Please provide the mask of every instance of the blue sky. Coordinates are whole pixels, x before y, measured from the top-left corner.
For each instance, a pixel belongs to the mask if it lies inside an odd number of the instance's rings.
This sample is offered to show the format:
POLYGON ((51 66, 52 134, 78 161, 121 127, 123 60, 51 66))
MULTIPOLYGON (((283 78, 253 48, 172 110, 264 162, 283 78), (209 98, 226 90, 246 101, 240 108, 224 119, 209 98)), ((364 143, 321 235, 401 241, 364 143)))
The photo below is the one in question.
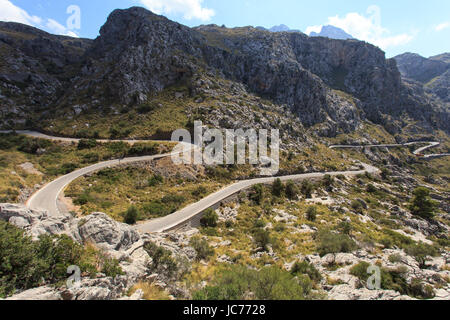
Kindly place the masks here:
POLYGON ((409 0, 381 0, 377 1, 355 0, 317 0, 313 1, 293 0, 107 0, 0 0, 0 20, 26 23, 53 33, 92 38, 96 37, 101 26, 106 20, 109 13, 116 8, 126 8, 136 5, 146 7, 171 19, 189 26, 213 23, 230 27, 251 25, 269 27, 281 24, 307 32, 320 30, 322 25, 331 24, 340 27, 357 38, 374 44, 386 51, 388 58, 404 52, 416 52, 426 57, 450 51, 450 0, 440 0, 415 1, 409 0), (78 27, 74 11, 67 12, 67 8, 72 5, 79 7, 81 13, 78 27), (66 22, 72 16, 70 23, 66 22))

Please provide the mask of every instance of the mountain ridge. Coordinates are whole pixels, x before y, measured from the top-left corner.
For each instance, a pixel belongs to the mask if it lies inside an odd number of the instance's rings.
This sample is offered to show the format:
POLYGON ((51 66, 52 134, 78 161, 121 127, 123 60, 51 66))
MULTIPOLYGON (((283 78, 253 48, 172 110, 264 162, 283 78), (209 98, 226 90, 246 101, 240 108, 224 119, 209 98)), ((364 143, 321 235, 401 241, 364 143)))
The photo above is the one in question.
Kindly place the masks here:
POLYGON ((353 36, 347 33, 342 29, 331 25, 325 25, 327 26, 322 26, 321 30, 319 33, 313 32, 310 33, 309 36, 314 37, 325 37, 333 39, 342 40, 351 40, 355 39, 353 36))
MULTIPOLYGON (((8 97, 1 98, 7 107, 3 114, 3 122, 17 111, 20 117, 33 106, 43 117, 70 106, 83 105, 91 112, 102 112, 99 106, 111 106, 121 108, 147 103, 154 94, 178 83, 185 83, 193 96, 199 89, 194 80, 205 74, 215 74, 221 78, 244 84, 250 92, 273 101, 278 104, 285 105, 297 115, 306 127, 327 123, 344 131, 354 130, 363 119, 367 118, 376 123, 384 125, 392 132, 400 132, 405 125, 401 115, 405 112, 416 121, 428 123, 427 127, 432 127, 442 119, 434 110, 433 103, 421 94, 411 95, 402 82, 394 59, 385 59, 384 52, 372 45, 362 42, 309 37, 301 33, 269 32, 249 27, 229 29, 212 25, 189 28, 139 7, 133 7, 129 9, 112 11, 96 40, 57 38, 43 34, 35 39, 19 39, 8 44, 11 51, 22 55, 22 60, 15 63, 7 52, 3 57, 10 60, 0 70, 2 92, 8 92, 8 97), (34 56, 23 48, 31 45, 54 48, 50 55, 34 56), (11 64, 17 69, 23 69, 23 78, 11 79, 11 72, 4 72, 11 64), (72 60, 63 59, 68 52, 72 53, 72 60), (36 63, 40 66, 36 70, 27 66, 36 63), (343 92, 351 97, 336 95, 335 91, 343 92), (43 82, 42 77, 50 80, 43 82)), ((6 43, 7 33, 3 24, 0 40, 6 43)), ((18 26, 10 25, 13 30, 18 26)))

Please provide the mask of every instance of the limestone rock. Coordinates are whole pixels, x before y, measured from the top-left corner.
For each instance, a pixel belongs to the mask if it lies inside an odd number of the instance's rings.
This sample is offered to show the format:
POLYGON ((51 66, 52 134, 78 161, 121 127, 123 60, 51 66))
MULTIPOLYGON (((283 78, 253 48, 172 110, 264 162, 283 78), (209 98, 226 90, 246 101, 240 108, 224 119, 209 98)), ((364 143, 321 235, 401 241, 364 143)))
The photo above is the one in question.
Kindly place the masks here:
POLYGON ((79 234, 83 242, 90 242, 95 244, 108 250, 114 250, 119 251, 128 249, 140 239, 139 234, 129 226, 115 221, 103 213, 94 213, 80 220, 79 234))

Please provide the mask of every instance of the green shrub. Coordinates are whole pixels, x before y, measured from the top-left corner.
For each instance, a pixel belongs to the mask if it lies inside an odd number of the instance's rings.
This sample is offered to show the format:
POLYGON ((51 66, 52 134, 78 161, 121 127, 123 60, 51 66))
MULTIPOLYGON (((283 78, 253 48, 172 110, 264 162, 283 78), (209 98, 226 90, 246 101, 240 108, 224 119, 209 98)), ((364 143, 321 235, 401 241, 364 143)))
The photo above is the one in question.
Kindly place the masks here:
POLYGON ((100 155, 98 153, 92 152, 83 155, 83 162, 86 163, 95 163, 99 162, 100 158, 100 155))
POLYGON ((254 242, 255 240, 256 245, 266 251, 268 250, 268 245, 271 244, 271 239, 269 231, 262 229, 256 229, 253 234, 254 242))
POLYGON ((381 173, 381 178, 384 180, 389 180, 389 175, 390 177, 391 173, 388 169, 384 168, 382 168, 381 173))
POLYGON ((304 196, 308 199, 312 198, 312 193, 314 189, 314 188, 310 181, 308 180, 304 180, 301 186, 301 191, 304 196))
POLYGON ((430 219, 434 217, 435 212, 437 208, 437 203, 429 198, 430 192, 428 189, 423 187, 419 187, 412 192, 414 196, 411 203, 410 208, 412 214, 419 216, 425 219, 430 219))
POLYGON ((264 189, 263 185, 259 184, 254 186, 253 186, 252 190, 249 197, 250 197, 250 200, 259 205, 261 205, 264 198, 264 189))
POLYGON ((305 261, 301 261, 303 262, 296 262, 293 266, 290 272, 294 275, 307 275, 312 281, 316 282, 316 283, 321 281, 322 277, 319 271, 311 264, 305 261))
POLYGON ((138 210, 135 206, 130 206, 125 213, 124 218, 124 222, 127 224, 132 225, 136 223, 139 215, 139 211, 138 210))
POLYGON ((405 248, 405 252, 409 255, 413 256, 417 261, 420 265, 421 268, 425 268, 426 261, 427 261, 429 257, 434 257, 439 255, 439 254, 438 250, 434 247, 427 244, 421 242, 421 243, 416 244, 414 243, 410 245, 405 248))
POLYGON ((181 195, 175 195, 172 194, 164 196, 161 200, 161 202, 165 204, 173 204, 180 205, 186 201, 185 197, 181 195))
POLYGON ((266 224, 263 220, 259 219, 257 220, 255 220, 253 227, 256 229, 263 229, 266 225, 266 224))
POLYGON ((318 238, 319 242, 317 248, 320 255, 323 256, 329 253, 341 253, 339 252, 347 253, 351 252, 357 249, 356 243, 347 235, 336 233, 334 233, 329 230, 321 230, 318 234, 318 238))
POLYGON ((207 195, 208 190, 203 186, 199 186, 191 192, 192 195, 197 198, 202 198, 206 193, 207 195))
MULTIPOLYGON (((406 268, 402 267, 395 269, 387 269, 380 266, 381 285, 381 289, 386 290, 392 290, 397 291, 404 295, 408 295, 417 298, 427 299, 433 297, 434 293, 431 287, 423 286, 422 282, 418 279, 413 279, 409 285, 405 276, 407 272, 406 268)), ((361 262, 350 269, 350 274, 351 274, 357 277, 362 281, 366 282, 371 275, 367 272, 370 264, 366 262, 361 262)))
POLYGON ((93 260, 100 262, 109 277, 122 272, 116 260, 110 259, 105 262, 105 257, 95 252, 90 253, 84 248, 66 235, 58 236, 54 236, 42 235, 38 241, 32 241, 31 237, 25 235, 24 231, 0 220, 0 297, 5 297, 11 295, 17 290, 25 290, 36 287, 42 284, 51 284, 67 279, 67 268, 72 265, 78 265, 82 272, 96 273, 97 267, 89 261, 93 260))
POLYGON ((78 150, 91 149, 96 147, 97 145, 97 141, 94 139, 81 139, 78 143, 78 147, 77 145, 78 150))
POLYGON ((370 193, 374 193, 378 191, 376 187, 372 184, 368 184, 367 188, 366 189, 367 192, 370 193))
POLYGON ((306 213, 306 218, 307 220, 312 222, 316 221, 317 215, 317 207, 315 206, 309 206, 306 213))
POLYGON ((423 284, 421 279, 416 278, 412 280, 410 286, 409 284, 408 293, 409 295, 419 299, 431 299, 435 297, 435 294, 433 288, 429 285, 425 285, 423 284))
POLYGON ((282 182, 279 178, 275 180, 272 186, 272 195, 274 195, 276 197, 281 197, 285 188, 284 184, 282 182))
POLYGON ((173 207, 170 207, 167 205, 158 200, 153 200, 148 203, 144 204, 141 209, 142 213, 147 217, 161 217, 166 216, 172 213, 177 209, 173 207))
POLYGON ((352 208, 356 213, 363 214, 363 206, 361 202, 357 200, 353 200, 351 203, 351 206, 352 208))
POLYGON ((198 291, 194 292, 193 296, 194 300, 244 300, 251 297, 257 300, 303 300, 308 298, 312 288, 312 282, 306 277, 299 276, 297 280, 290 273, 275 267, 265 267, 258 271, 249 269, 244 266, 236 265, 238 266, 228 266, 216 272, 215 276, 208 286, 198 291))
POLYGON ((103 255, 102 258, 102 263, 101 261, 102 266, 101 273, 105 274, 107 277, 111 277, 115 278, 117 276, 124 275, 124 273, 119 264, 119 260, 111 258, 106 256, 107 255, 103 255))
POLYGON ((159 185, 163 183, 164 183, 164 178, 160 175, 153 175, 148 181, 149 186, 152 187, 159 185))
POLYGON ((388 257, 389 262, 394 263, 401 263, 403 261, 401 255, 397 254, 393 254, 388 257))
POLYGON ((197 260, 207 260, 209 257, 214 255, 214 249, 209 246, 208 242, 204 239, 197 237, 193 237, 190 241, 190 246, 192 246, 193 247, 197 254, 197 260))
POLYGON ((147 253, 152 259, 152 263, 150 266, 150 270, 153 272, 161 272, 171 277, 178 271, 179 266, 176 260, 172 256, 172 252, 160 246, 159 246, 152 242, 148 242, 144 244, 144 249, 147 253))
POLYGON ((158 149, 156 144, 142 143, 136 143, 128 150, 127 155, 134 156, 154 155, 158 153, 158 149))
POLYGON ((122 142, 111 142, 106 144, 106 148, 116 157, 123 157, 127 155, 130 148, 129 144, 121 141, 122 142))
POLYGON ((29 154, 36 154, 39 149, 44 149, 50 147, 52 143, 50 141, 42 139, 41 139, 24 138, 19 140, 18 150, 29 154))
POLYGON ((343 233, 345 235, 351 235, 352 228, 352 224, 349 222, 346 221, 339 223, 338 228, 342 234, 343 233))
POLYGON ((209 228, 207 227, 213 228, 217 227, 218 218, 219 218, 217 214, 213 209, 210 208, 206 210, 204 216, 201 218, 200 223, 202 227, 209 228))
POLYGON ((65 175, 70 173, 74 171, 78 168, 78 165, 70 162, 71 163, 65 163, 60 166, 52 168, 47 169, 47 173, 51 175, 56 175, 54 176, 61 175, 65 175))
POLYGON ((359 279, 363 281, 367 281, 367 279, 372 275, 368 273, 368 269, 370 266, 371 265, 367 262, 364 262, 364 261, 357 264, 350 269, 350 274, 357 277, 359 279))
POLYGON ((288 181, 286 185, 286 195, 288 199, 292 200, 296 200, 298 197, 299 191, 297 185, 292 181, 288 181))
POLYGON ((386 235, 381 239, 381 244, 382 244, 387 248, 392 248, 395 246, 399 248, 403 249, 410 245, 414 243, 414 242, 411 238, 399 233, 394 231, 386 228, 381 231, 386 235))
POLYGON ((138 105, 137 112, 140 114, 145 114, 150 112, 154 110, 156 108, 153 105, 146 103, 147 104, 143 104, 139 106, 138 105))
POLYGON ((331 175, 327 174, 328 175, 325 175, 322 181, 323 186, 329 191, 332 191, 334 183, 334 179, 331 175))

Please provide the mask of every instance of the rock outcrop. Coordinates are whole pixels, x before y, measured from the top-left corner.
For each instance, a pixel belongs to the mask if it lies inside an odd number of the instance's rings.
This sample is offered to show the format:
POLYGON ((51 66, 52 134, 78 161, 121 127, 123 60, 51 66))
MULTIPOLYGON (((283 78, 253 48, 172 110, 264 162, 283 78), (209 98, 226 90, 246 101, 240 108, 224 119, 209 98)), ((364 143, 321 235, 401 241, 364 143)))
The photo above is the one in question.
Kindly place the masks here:
POLYGON ((85 111, 104 112, 111 107, 119 109, 147 102, 153 95, 174 84, 187 86, 191 95, 195 95, 199 89, 194 79, 206 74, 245 85, 252 93, 289 107, 307 127, 325 123, 326 129, 320 133, 327 135, 356 130, 364 118, 388 126, 390 131, 398 132, 404 125, 404 113, 423 124, 428 129, 448 126, 435 111, 437 107, 422 94, 402 84, 395 60, 385 58, 384 52, 372 45, 356 40, 337 40, 320 37, 309 37, 299 32, 271 32, 250 27, 229 29, 212 25, 189 28, 152 13, 142 8, 134 7, 126 10, 114 10, 100 31, 100 35, 95 41, 54 36, 30 27, 8 23, 0 23, 0 40, 7 48, 1 53, 0 74, 0 100, 2 104, 2 121, 23 123, 30 113, 42 117, 75 115, 85 111))
POLYGON ((79 243, 93 245, 107 255, 117 259, 125 275, 113 278, 103 276, 97 279, 83 278, 79 284, 69 289, 46 286, 25 291, 10 298, 15 300, 104 300, 117 299, 123 297, 127 290, 138 281, 146 277, 148 264, 151 259, 143 249, 144 243, 139 234, 127 225, 119 223, 102 213, 95 213, 81 219, 73 218, 69 216, 51 217, 45 212, 31 210, 21 205, 7 204, 0 204, 0 219, 25 230, 28 235, 32 236, 35 240, 41 235, 67 235, 79 243))
POLYGON ((449 107, 450 99, 450 54, 446 53, 435 57, 425 58, 417 54, 410 53, 406 53, 393 58, 397 61, 398 67, 403 77, 408 80, 412 80, 417 82, 419 86, 423 86, 423 90, 438 99, 447 104, 447 108, 449 107))

